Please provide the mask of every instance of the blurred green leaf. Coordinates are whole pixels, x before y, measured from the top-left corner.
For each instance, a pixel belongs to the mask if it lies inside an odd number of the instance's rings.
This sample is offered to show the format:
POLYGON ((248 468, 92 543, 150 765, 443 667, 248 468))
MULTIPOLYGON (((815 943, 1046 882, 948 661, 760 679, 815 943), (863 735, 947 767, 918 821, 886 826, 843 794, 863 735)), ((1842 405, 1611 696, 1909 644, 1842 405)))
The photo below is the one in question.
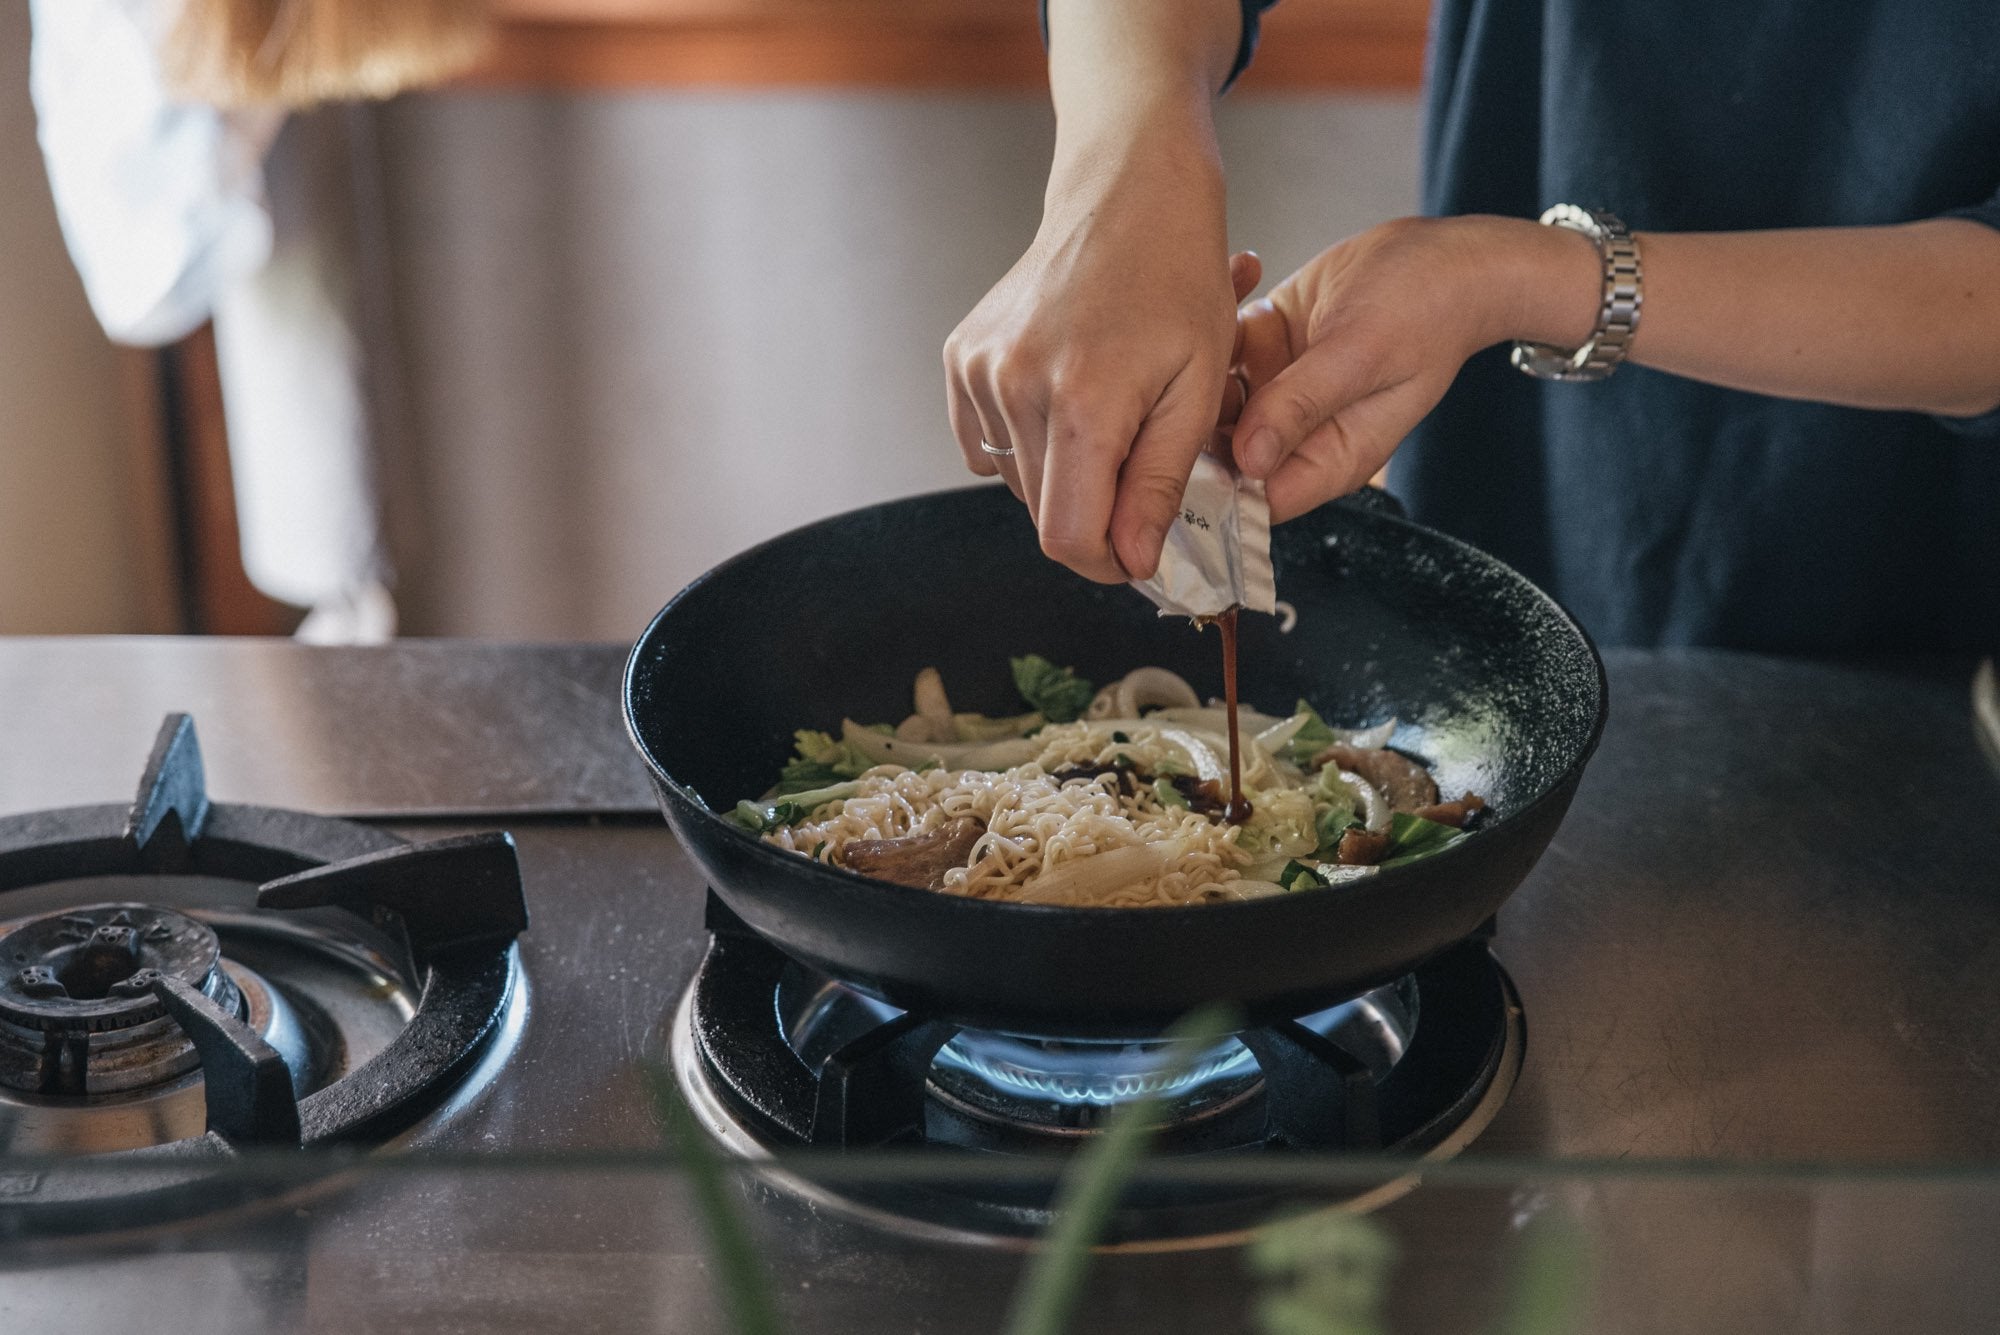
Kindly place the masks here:
POLYGON ((1263 1335, 1388 1335, 1383 1315, 1397 1246, 1384 1228, 1372 1219, 1334 1209, 1266 1226, 1253 1241, 1248 1259, 1251 1268, 1271 1282, 1256 1310, 1263 1335))
POLYGON ((1231 1008, 1213 1004, 1191 1013, 1166 1032, 1170 1043, 1152 1091, 1116 1109, 1093 1141, 1077 1153, 1062 1177, 1054 1207, 1054 1220, 1019 1283, 1005 1328, 1006 1335, 1059 1335, 1066 1330, 1088 1272, 1093 1250, 1157 1127, 1163 1100, 1157 1091, 1187 1069, 1197 1054, 1231 1034, 1237 1026, 1231 1008))
POLYGON ((643 1070, 648 1091, 667 1129, 668 1147, 684 1168, 709 1244, 725 1312, 737 1335, 781 1335, 783 1329, 769 1281, 754 1242, 731 1198, 731 1174, 718 1157, 667 1069, 649 1065, 643 1070))
POLYGON ((1544 1213, 1531 1220, 1519 1233, 1506 1314, 1498 1328, 1500 1335, 1565 1335, 1582 1329, 1588 1293, 1587 1246, 1573 1223, 1544 1213))

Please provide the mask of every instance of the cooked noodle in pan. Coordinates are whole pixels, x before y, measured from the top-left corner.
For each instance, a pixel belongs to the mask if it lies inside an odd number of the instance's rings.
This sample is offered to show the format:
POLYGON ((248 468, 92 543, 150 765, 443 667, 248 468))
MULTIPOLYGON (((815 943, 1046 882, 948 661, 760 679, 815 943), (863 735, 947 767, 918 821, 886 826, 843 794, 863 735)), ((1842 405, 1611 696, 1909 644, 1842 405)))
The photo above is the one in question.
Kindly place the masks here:
POLYGON ((915 680, 915 712, 893 729, 844 721, 840 733, 800 732, 797 754, 764 800, 739 803, 733 818, 767 843, 878 879, 970 897, 1090 907, 1150 907, 1246 899, 1319 888, 1435 852, 1462 838, 1485 804, 1472 793, 1445 802, 1423 764, 1389 747, 1394 720, 1359 729, 1334 729, 1304 700, 1286 717, 1239 711, 1243 787, 1250 813, 1240 824, 1229 819, 1227 722, 1219 701, 1204 705, 1183 679, 1161 668, 1141 668, 1098 692, 1066 669, 1032 656, 1013 660, 1014 679, 1030 711, 1007 719, 952 712, 937 672, 927 668, 915 680))

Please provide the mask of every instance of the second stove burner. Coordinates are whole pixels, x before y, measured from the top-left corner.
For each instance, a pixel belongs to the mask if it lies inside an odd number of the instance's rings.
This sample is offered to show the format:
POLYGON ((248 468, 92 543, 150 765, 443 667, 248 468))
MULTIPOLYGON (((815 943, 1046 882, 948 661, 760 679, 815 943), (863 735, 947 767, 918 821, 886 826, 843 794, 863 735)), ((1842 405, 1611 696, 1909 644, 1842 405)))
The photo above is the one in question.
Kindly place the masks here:
POLYGON ((136 903, 106 903, 79 907, 29 920, 0 939, 0 1086, 45 1095, 95 1095, 156 1086, 192 1069, 199 1061, 192 1043, 151 987, 161 975, 171 976, 204 994, 226 1013, 241 1017, 242 996, 221 963, 217 935, 202 923, 172 910, 136 903))

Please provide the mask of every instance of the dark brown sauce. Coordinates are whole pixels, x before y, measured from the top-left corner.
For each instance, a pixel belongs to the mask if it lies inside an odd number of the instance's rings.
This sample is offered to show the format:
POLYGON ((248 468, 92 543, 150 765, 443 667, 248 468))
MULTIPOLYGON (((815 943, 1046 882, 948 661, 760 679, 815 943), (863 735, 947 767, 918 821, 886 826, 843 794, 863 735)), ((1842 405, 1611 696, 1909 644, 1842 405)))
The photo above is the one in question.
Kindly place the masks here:
POLYGON ((1222 639, 1224 688, 1227 720, 1230 787, 1226 819, 1232 824, 1241 825, 1251 818, 1254 809, 1241 787, 1241 761, 1238 716, 1237 651, 1238 607, 1231 607, 1215 618, 1222 639))

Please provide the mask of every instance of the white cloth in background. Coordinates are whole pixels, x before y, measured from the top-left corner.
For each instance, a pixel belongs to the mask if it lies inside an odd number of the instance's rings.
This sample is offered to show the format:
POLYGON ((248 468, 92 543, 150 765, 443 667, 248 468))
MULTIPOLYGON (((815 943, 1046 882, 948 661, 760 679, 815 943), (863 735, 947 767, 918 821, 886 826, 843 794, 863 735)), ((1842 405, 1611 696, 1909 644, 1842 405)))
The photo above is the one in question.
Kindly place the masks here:
POLYGON ((264 164, 285 118, 280 110, 232 111, 173 102, 163 84, 157 42, 176 12, 174 0, 31 0, 33 39, 31 82, 41 144, 65 240, 97 317, 112 340, 142 346, 172 342, 213 318, 246 574, 267 595, 311 610, 299 635, 321 641, 367 642, 393 636, 395 620, 372 458, 370 411, 362 369, 348 219, 336 216, 344 175, 330 193, 293 174, 276 202, 267 197, 264 164))

